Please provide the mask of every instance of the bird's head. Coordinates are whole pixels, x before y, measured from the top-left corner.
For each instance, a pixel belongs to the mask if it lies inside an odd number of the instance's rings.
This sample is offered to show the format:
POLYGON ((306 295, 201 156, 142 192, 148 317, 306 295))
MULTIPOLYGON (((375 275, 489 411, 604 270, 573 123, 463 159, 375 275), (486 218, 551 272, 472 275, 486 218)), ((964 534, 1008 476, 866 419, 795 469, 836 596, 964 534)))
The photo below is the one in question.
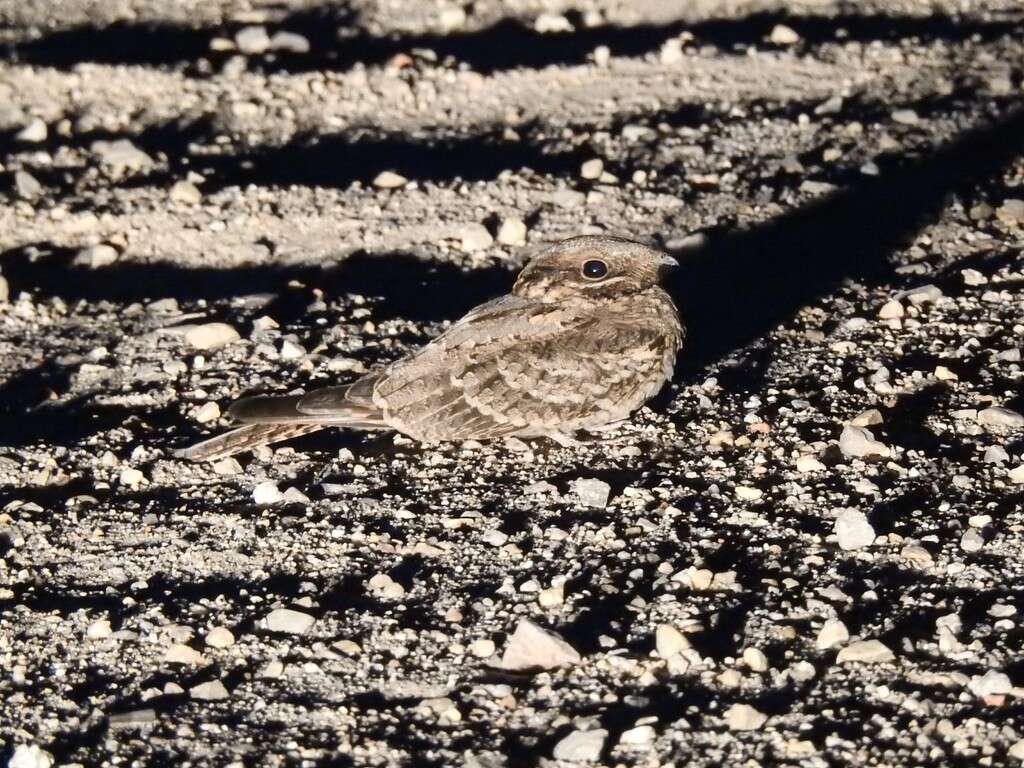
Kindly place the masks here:
POLYGON ((522 297, 544 302, 556 302, 576 297, 599 299, 639 292, 657 285, 666 271, 679 265, 673 258, 657 250, 631 240, 608 236, 580 236, 558 242, 539 253, 520 272, 512 292, 522 297))

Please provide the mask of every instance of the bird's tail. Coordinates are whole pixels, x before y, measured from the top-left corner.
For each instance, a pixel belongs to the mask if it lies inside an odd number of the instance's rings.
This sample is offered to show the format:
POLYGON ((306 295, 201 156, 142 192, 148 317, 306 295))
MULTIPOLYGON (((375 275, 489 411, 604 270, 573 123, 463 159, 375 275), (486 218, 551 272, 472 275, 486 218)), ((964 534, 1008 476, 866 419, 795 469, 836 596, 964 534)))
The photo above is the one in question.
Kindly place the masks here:
POLYGON ((210 438, 192 446, 175 451, 175 457, 196 461, 215 460, 313 432, 328 426, 370 430, 386 429, 382 414, 366 393, 374 379, 369 375, 351 385, 320 389, 306 395, 272 396, 254 396, 237 401, 228 410, 228 416, 244 425, 222 435, 210 438))
POLYGON ((318 431, 328 425, 308 423, 294 423, 248 424, 174 452, 175 457, 195 461, 213 461, 281 441, 318 431))

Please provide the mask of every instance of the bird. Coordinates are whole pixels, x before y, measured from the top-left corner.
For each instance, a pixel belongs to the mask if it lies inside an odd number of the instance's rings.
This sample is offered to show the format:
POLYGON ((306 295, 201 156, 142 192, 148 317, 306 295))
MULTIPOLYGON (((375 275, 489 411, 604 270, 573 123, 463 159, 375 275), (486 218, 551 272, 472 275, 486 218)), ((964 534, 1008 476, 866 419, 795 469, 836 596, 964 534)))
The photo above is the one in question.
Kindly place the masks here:
POLYGON ((329 427, 372 431, 392 430, 424 443, 517 437, 548 438, 570 445, 577 430, 595 432, 622 421, 660 391, 671 376, 686 333, 676 306, 662 284, 667 272, 679 264, 671 256, 637 241, 606 235, 583 235, 556 242, 540 251, 519 273, 510 292, 476 307, 423 347, 346 385, 322 387, 304 394, 250 396, 234 402, 226 413, 242 426, 175 452, 177 457, 190 460, 216 460, 329 427))

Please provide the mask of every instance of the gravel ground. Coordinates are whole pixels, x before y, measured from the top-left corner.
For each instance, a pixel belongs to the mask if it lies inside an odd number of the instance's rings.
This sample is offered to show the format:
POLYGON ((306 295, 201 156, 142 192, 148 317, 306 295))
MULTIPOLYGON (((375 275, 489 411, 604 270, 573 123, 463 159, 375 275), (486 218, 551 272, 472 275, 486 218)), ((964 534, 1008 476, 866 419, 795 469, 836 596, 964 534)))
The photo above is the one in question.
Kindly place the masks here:
POLYGON ((1024 761, 1024 368, 1024 112, 1024 10, 1017 1, 643 0, 310 3, 111 0, 3 1, 0 36, 0 497, 0 763, 20 768, 60 765, 619 765, 998 766, 1024 761), (503 292, 536 245, 586 232, 610 232, 658 243, 684 262, 674 292, 691 334, 672 386, 624 427, 571 448, 543 441, 421 446, 393 436, 327 432, 214 466, 173 460, 171 450, 224 428, 219 413, 234 396, 341 382, 417 347, 474 304, 503 292))

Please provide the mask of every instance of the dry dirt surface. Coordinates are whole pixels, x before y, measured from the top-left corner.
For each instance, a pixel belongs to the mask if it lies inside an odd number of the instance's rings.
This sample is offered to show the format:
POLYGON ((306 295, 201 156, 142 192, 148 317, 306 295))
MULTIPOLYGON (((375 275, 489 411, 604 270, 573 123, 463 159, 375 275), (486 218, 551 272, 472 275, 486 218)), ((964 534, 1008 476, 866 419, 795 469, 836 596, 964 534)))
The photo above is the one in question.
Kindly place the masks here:
POLYGON ((0 15, 0 764, 14 768, 81 765, 308 766, 1000 766, 1024 761, 1024 258, 1024 9, 1018 1, 523 0, 235 3, 224 0, 4 0, 0 15), (171 451, 227 427, 219 414, 235 396, 343 383, 420 345, 477 302, 504 292, 533 248, 561 237, 600 231, 653 241, 684 263, 672 288, 691 333, 673 383, 624 427, 566 448, 546 441, 417 445, 392 435, 327 432, 212 465, 177 461, 171 451))

